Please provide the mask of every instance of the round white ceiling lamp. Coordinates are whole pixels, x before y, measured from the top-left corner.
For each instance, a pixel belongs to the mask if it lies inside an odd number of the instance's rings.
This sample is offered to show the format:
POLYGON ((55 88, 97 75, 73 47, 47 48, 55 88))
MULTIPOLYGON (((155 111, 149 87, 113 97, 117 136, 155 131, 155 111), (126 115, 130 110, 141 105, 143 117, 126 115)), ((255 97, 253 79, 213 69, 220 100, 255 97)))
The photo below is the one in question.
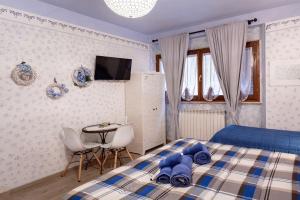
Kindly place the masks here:
POLYGON ((129 18, 138 18, 147 15, 154 7, 157 2, 157 0, 104 0, 104 1, 106 4, 112 11, 121 16, 129 18))

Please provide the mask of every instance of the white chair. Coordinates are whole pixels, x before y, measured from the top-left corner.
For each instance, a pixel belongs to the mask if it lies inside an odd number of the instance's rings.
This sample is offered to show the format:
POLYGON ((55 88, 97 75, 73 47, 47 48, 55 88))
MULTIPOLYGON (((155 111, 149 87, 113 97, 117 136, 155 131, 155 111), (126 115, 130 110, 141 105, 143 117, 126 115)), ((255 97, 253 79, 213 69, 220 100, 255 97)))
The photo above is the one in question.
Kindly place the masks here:
POLYGON ((134 138, 134 132, 132 127, 130 126, 121 126, 121 127, 117 129, 113 137, 111 142, 106 144, 102 144, 100 145, 107 153, 103 162, 103 166, 104 165, 108 157, 108 153, 109 151, 113 153, 114 155, 114 167, 115 169, 117 165, 118 153, 125 150, 127 153, 130 159, 133 160, 133 159, 126 146, 131 143, 134 138))
POLYGON ((97 156, 93 150, 98 147, 99 148, 100 147, 100 143, 83 143, 80 137, 80 136, 81 135, 71 128, 63 128, 63 137, 62 139, 65 145, 72 153, 71 159, 68 163, 65 169, 61 175, 62 177, 66 175, 68 169, 71 163, 77 162, 79 161, 76 161, 72 162, 74 157, 76 155, 80 156, 78 174, 78 182, 80 182, 81 178, 81 174, 83 162, 83 158, 85 154, 88 163, 88 159, 87 155, 88 153, 92 153, 93 155, 94 156, 90 158, 90 160, 94 157, 96 158, 97 162, 101 168, 101 163, 97 156))

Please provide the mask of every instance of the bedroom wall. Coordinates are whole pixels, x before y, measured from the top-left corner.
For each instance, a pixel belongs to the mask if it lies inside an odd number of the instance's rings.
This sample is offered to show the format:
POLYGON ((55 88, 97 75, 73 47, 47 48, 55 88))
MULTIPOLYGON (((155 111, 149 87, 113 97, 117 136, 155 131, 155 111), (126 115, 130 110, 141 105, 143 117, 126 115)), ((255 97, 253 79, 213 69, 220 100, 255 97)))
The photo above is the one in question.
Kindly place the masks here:
POLYGON ((74 69, 83 65, 94 71, 95 55, 113 56, 133 59, 132 71, 148 71, 149 61, 149 52, 147 44, 122 38, 44 17, 5 7, 0 5, 0 113, 0 193, 60 171, 64 168, 67 161, 67 153, 60 138, 61 126, 69 126, 79 130, 85 126, 105 121, 124 122, 125 114, 124 82, 94 81, 89 87, 80 89, 72 84, 71 74, 74 69), (37 71, 37 79, 31 86, 17 86, 10 78, 12 69, 22 61, 26 61, 37 71), (54 100, 47 97, 45 91, 46 87, 53 82, 55 76, 60 83, 65 83, 70 92, 60 99, 54 100))
MULTIPOLYGON (((184 32, 192 32, 227 23, 234 21, 247 20, 256 17, 259 21, 255 24, 264 24, 276 20, 284 19, 290 17, 299 16, 300 12, 300 3, 297 3, 288 5, 269 9, 261 10, 256 12, 248 13, 241 15, 212 21, 205 23, 193 25, 190 26, 164 32, 162 32, 151 35, 150 39, 155 39, 172 35, 178 34, 184 32)), ((265 52, 270 50, 265 50, 265 32, 264 27, 261 31, 261 48, 262 52, 261 67, 261 90, 262 94, 261 98, 261 104, 254 104, 250 105, 244 104, 241 113, 240 118, 241 124, 258 127, 266 127, 267 122, 268 120, 268 127, 277 127, 275 118, 281 118, 275 115, 281 116, 280 112, 273 112, 272 108, 276 106, 268 107, 268 111, 267 111, 266 94, 266 80, 267 76, 266 71, 265 52), (271 121, 270 118, 274 118, 271 121), (267 113, 269 113, 267 117, 267 113)), ((188 104, 183 106, 189 106, 202 108, 207 109, 214 109, 223 108, 225 105, 215 104, 197 104, 188 104)), ((151 52, 151 58, 150 63, 152 70, 155 70, 155 54, 159 51, 157 45, 152 45, 151 52)), ((285 111, 286 107, 289 107, 284 103, 285 106, 280 108, 281 112, 286 112, 285 111)), ((300 104, 300 103, 294 100, 292 108, 296 108, 295 104, 300 104)), ((295 96, 295 93, 288 92, 288 96, 295 96)), ((293 122, 298 118, 295 118, 296 114, 292 114, 293 122)), ((276 89, 272 90, 268 90, 270 95, 270 91, 275 91, 276 89)), ((294 113, 296 111, 290 110, 294 113)), ((284 91, 281 88, 280 91, 284 91)), ((297 122, 293 123, 297 125, 297 122)), ((287 123, 287 127, 288 125, 291 123, 287 123)), ((297 130, 300 130, 299 126, 297 130)), ((274 104, 275 100, 272 101, 274 104)), ((278 123, 280 124, 284 122, 278 123)))
MULTIPOLYGON (((257 103, 243 103, 241 106, 239 119, 241 125, 257 127, 261 127, 263 126, 263 122, 261 114, 262 113, 263 105, 263 98, 262 100, 263 94, 263 86, 262 84, 264 80, 262 72, 260 77, 261 81, 261 102, 257 103)), ((187 108, 185 107, 207 110, 225 110, 225 103, 183 103, 181 108, 187 108)), ((262 33, 262 26, 255 26, 248 29, 247 41, 251 41, 260 40, 260 51, 261 53, 263 48, 262 33)), ((202 37, 192 38, 190 42, 190 49, 196 49, 205 48, 209 47, 207 39, 205 35, 202 37)), ((261 68, 264 68, 263 63, 260 63, 261 68)), ((263 72, 263 70, 260 71, 263 72)))
POLYGON ((290 130, 300 131, 300 63, 299 59, 300 51, 300 17, 290 18, 272 22, 266 24, 266 62, 267 66, 266 75, 267 80, 266 89, 266 125, 270 128, 290 130), (287 74, 287 78, 294 77, 298 79, 298 84, 289 85, 288 83, 284 83, 277 84, 277 79, 275 79, 275 85, 271 78, 271 72, 276 70, 277 66, 276 63, 282 61, 283 61, 280 67, 285 71, 278 71, 279 74, 275 75, 283 78, 287 74), (296 69, 287 73, 289 63, 294 64, 296 69))
MULTIPOLYGON (((265 127, 265 121, 263 113, 264 111, 264 84, 265 80, 264 69, 264 64, 263 60, 264 54, 263 55, 264 49, 264 26, 260 25, 258 26, 254 26, 248 29, 248 41, 260 40, 261 63, 260 62, 261 70, 260 80, 261 86, 261 101, 256 103, 245 103, 241 104, 240 114, 239 116, 240 124, 245 126, 260 127, 265 127)), ((225 110, 225 103, 220 103, 216 102, 212 103, 198 102, 190 102, 181 104, 181 109, 189 108, 193 109, 206 110, 225 110)), ((196 49, 205 48, 209 47, 207 39, 205 34, 201 35, 190 39, 189 49, 196 49)), ((151 61, 154 62, 156 54, 160 54, 160 50, 159 45, 156 43, 151 45, 151 56, 154 60, 151 61)), ((167 108, 167 136, 169 133, 168 131, 170 126, 169 120, 170 118, 170 110, 168 105, 167 108)))
POLYGON ((62 8, 36 0, 0 0, 0 5, 2 5, 29 12, 34 13, 39 15, 56 19, 62 21, 82 26, 103 32, 140 41, 147 42, 149 37, 141 33, 113 24, 97 19, 90 17, 62 8))
POLYGON ((154 39, 164 37, 169 35, 173 35, 178 34, 184 32, 192 32, 205 29, 207 28, 216 26, 222 24, 230 23, 234 21, 238 21, 251 19, 255 17, 258 19, 258 22, 254 24, 263 24, 271 21, 278 20, 290 17, 297 16, 300 14, 300 3, 293 3, 295 4, 291 4, 283 6, 267 9, 249 13, 242 14, 242 15, 225 18, 218 20, 211 21, 204 23, 192 25, 190 26, 177 29, 164 32, 157 33, 152 35, 151 36, 150 38, 154 39))

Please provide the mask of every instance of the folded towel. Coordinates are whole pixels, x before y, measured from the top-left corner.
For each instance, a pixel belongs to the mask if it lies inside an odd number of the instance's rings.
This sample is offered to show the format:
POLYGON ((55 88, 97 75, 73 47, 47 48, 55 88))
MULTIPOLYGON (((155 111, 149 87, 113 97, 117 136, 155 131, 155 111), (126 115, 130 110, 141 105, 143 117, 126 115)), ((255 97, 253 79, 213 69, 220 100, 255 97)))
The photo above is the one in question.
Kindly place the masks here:
POLYGON ((193 159, 194 163, 201 165, 207 164, 207 163, 211 162, 211 155, 206 146, 203 145, 202 148, 202 150, 198 152, 195 155, 194 153, 193 159))
POLYGON ((209 163, 211 160, 211 155, 206 146, 200 143, 198 143, 190 147, 188 147, 183 150, 183 154, 191 156, 194 162, 195 163, 201 165, 209 163))
POLYGON ((173 167, 170 182, 172 186, 177 187, 186 187, 190 185, 192 180, 192 163, 193 161, 191 157, 189 156, 182 156, 182 159, 180 163, 173 167))
POLYGON ((157 175, 155 179, 157 183, 167 184, 170 183, 170 179, 172 171, 172 168, 170 167, 165 167, 161 169, 160 170, 160 171, 158 175, 157 175))
POLYGON ((190 155, 195 156, 193 155, 200 151, 202 151, 202 149, 204 145, 200 143, 198 143, 190 147, 186 147, 183 151, 183 154, 186 155, 190 155))
POLYGON ((181 162, 182 156, 180 153, 175 153, 177 154, 174 154, 170 156, 169 156, 165 159, 161 160, 159 164, 159 168, 161 169, 165 167, 171 167, 171 168, 181 162))

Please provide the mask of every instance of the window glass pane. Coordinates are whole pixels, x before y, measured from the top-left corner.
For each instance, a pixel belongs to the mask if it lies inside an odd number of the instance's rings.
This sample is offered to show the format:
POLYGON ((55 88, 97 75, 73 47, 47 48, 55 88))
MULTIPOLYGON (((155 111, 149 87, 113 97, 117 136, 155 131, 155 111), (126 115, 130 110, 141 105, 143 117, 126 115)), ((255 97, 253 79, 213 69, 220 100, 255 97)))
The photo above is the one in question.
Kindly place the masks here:
POLYGON ((185 65, 184 73, 183 75, 183 79, 182 94, 187 87, 192 95, 196 96, 198 95, 198 62, 197 55, 188 55, 185 65))
POLYGON ((203 55, 203 68, 202 66, 203 72, 203 78, 202 76, 203 84, 203 94, 206 94, 211 86, 213 90, 215 95, 223 95, 219 82, 215 69, 213 61, 210 53, 206 53, 204 54, 203 55))

